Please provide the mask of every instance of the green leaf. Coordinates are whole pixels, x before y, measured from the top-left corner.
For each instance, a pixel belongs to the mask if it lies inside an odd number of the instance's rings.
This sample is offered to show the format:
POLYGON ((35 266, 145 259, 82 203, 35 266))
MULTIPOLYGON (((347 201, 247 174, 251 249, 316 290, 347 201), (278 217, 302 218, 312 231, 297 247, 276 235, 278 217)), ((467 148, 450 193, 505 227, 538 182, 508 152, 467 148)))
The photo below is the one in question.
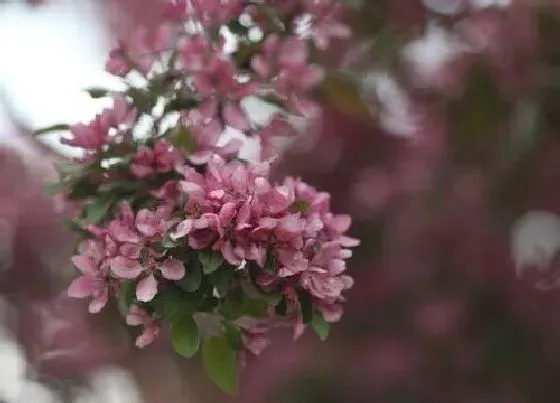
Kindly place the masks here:
POLYGON ((192 317, 182 317, 172 324, 171 335, 173 347, 177 353, 186 358, 190 358, 194 356, 198 350, 200 345, 200 336, 198 327, 192 317))
POLYGON ((309 210, 311 206, 310 203, 304 200, 296 200, 292 205, 292 210, 294 210, 296 212, 307 213, 309 210))
POLYGON ((79 179, 76 183, 72 184, 68 197, 71 200, 79 200, 88 197, 97 195, 97 186, 90 182, 88 178, 84 176, 84 178, 79 179))
POLYGON ((46 134, 54 132, 62 131, 66 131, 70 129, 70 126, 66 124, 57 124, 50 126, 39 129, 35 131, 34 130, 34 135, 39 135, 46 134))
POLYGON ((86 89, 86 91, 90 96, 91 98, 95 99, 102 98, 107 96, 109 92, 109 90, 103 88, 99 88, 93 87, 94 88, 90 88, 86 89))
POLYGON ((113 203, 113 198, 103 198, 95 201, 85 206, 86 219, 92 223, 97 224, 105 218, 109 211, 113 203))
POLYGON ((61 182, 50 184, 45 187, 45 192, 50 196, 54 195, 61 192, 62 191, 69 188, 71 185, 71 183, 65 181, 61 181, 61 182))
POLYGON ((196 145, 190 134, 190 131, 186 127, 182 126, 177 129, 175 134, 171 140, 172 144, 179 149, 188 154, 192 153, 196 149, 196 145))
POLYGON ((229 286, 230 279, 232 278, 234 268, 228 265, 222 265, 220 268, 211 274, 211 279, 212 283, 216 290, 216 291, 220 298, 226 296, 229 286))
POLYGON ((126 181, 114 181, 112 182, 108 182, 103 184, 99 186, 98 191, 100 192, 109 193, 117 191, 118 192, 130 192, 138 189, 138 182, 126 181))
POLYGON ((171 249, 177 246, 178 244, 178 242, 172 239, 169 232, 163 237, 162 242, 162 246, 166 249, 171 249))
POLYGON ((324 320, 323 316, 319 311, 314 311, 313 318, 311 323, 312 327, 322 341, 325 341, 328 337, 330 330, 330 324, 324 320))
POLYGON ((120 312, 124 317, 128 312, 130 307, 134 302, 136 298, 135 295, 136 285, 137 284, 133 281, 122 282, 118 298, 118 307, 120 312))
POLYGON ((301 289, 297 289, 297 293, 300 305, 302 318, 304 324, 310 323, 313 318, 313 311, 311 297, 307 292, 301 289))
POLYGON ((286 316, 287 314, 287 302, 285 298, 282 298, 278 305, 276 305, 275 309, 275 313, 279 316, 286 316))
POLYGON ((229 322, 225 322, 224 325, 226 331, 225 336, 228 342, 233 349, 238 350, 242 343, 241 334, 241 332, 238 326, 229 322))
POLYGON ((202 282, 202 272, 201 263, 196 259, 192 259, 186 266, 186 275, 178 284, 183 290, 190 293, 198 290, 202 282))
POLYGON ((238 372, 237 351, 231 347, 226 338, 222 337, 212 337, 204 342, 202 349, 202 355, 203 365, 210 379, 219 387, 226 392, 232 394, 236 394, 238 389, 238 372))
POLYGON ((204 250, 199 253, 199 259, 202 265, 203 271, 206 275, 210 274, 217 270, 223 263, 223 259, 222 255, 218 252, 210 250, 204 250))

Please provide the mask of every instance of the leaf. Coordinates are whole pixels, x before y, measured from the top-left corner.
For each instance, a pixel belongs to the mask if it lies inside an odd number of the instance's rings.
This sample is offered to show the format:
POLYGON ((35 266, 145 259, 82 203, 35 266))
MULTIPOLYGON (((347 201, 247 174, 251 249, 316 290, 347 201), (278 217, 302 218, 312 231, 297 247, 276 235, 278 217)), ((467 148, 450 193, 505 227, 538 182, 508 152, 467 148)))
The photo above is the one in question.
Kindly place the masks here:
POLYGON ((180 111, 193 109, 195 107, 200 103, 193 99, 187 98, 185 99, 177 98, 172 100, 165 106, 164 110, 164 114, 175 111, 180 111))
POLYGON ((52 196, 70 187, 71 183, 65 181, 61 181, 61 182, 50 184, 45 187, 45 191, 47 195, 52 196))
POLYGON ((182 126, 176 130, 176 134, 173 136, 171 141, 174 146, 188 154, 192 153, 196 149, 196 145, 189 131, 186 127, 182 126))
POLYGON ((97 195, 97 186, 89 181, 90 180, 86 177, 79 179, 76 183, 72 184, 72 188, 68 195, 68 199, 73 200, 79 200, 88 197, 97 195))
POLYGON ((212 273, 218 269, 223 263, 223 259, 222 255, 218 252, 210 250, 204 250, 199 253, 199 259, 202 265, 203 273, 207 275, 212 273))
POLYGON ((212 273, 211 278, 212 283, 215 288, 217 293, 220 298, 226 295, 229 287, 229 283, 232 276, 234 268, 228 265, 222 265, 219 269, 212 273))
POLYGON ((34 130, 34 135, 41 135, 51 133, 53 132, 66 131, 70 129, 70 126, 66 124, 56 124, 51 126, 50 126, 39 129, 35 131, 34 130))
POLYGON ((296 292, 297 293, 301 309, 301 312, 303 323, 306 324, 311 322, 313 318, 313 311, 311 298, 309 294, 305 291, 299 288, 296 292))
POLYGON ((276 305, 275 309, 275 313, 279 316, 286 316, 287 314, 287 302, 285 298, 282 298, 278 305, 276 305))
POLYGON ((193 357, 199 349, 200 343, 200 336, 198 327, 192 317, 187 316, 181 318, 172 324, 171 335, 173 347, 177 353, 184 357, 189 358, 193 357))
POLYGON ((194 259, 186 265, 186 275, 178 284, 184 291, 189 292, 193 292, 198 290, 202 282, 202 272, 201 263, 196 259, 194 259))
POLYGON ((138 183, 129 181, 114 181, 108 182, 103 184, 99 186, 98 191, 101 192, 108 193, 117 191, 124 192, 130 192, 136 190, 138 187, 138 183))
POLYGON ((95 201, 87 205, 86 205, 85 209, 86 219, 92 223, 96 224, 103 220, 106 216, 110 209, 113 203, 113 198, 103 198, 95 201))
POLYGON ((124 317, 128 312, 130 307, 134 302, 136 298, 135 297, 136 283, 133 281, 122 282, 118 298, 118 307, 120 312, 124 317))
POLYGON ((313 318, 311 323, 312 327, 319 337, 321 341, 325 341, 328 337, 330 330, 330 324, 324 320, 323 316, 319 311, 314 311, 313 318))
POLYGON ((360 92, 358 84, 349 79, 331 76, 325 78, 321 88, 326 99, 333 105, 337 107, 344 112, 363 117, 370 117, 371 114, 369 105, 364 101, 360 92))
POLYGON ((238 372, 237 351, 231 347, 226 338, 222 337, 212 337, 204 342, 202 349, 202 355, 203 365, 210 379, 219 387, 226 392, 232 394, 236 394, 238 389, 238 372))
POLYGON ((109 90, 102 88, 98 88, 95 87, 84 90, 90 95, 91 98, 95 99, 102 98, 107 96, 109 92, 109 90))
POLYGON ((224 322, 225 329, 226 331, 225 336, 228 342, 233 349, 238 350, 242 343, 241 332, 238 326, 228 322, 224 322))
POLYGON ((179 243, 173 240, 171 237, 170 233, 167 233, 163 238, 161 243, 164 249, 171 249, 177 246, 179 243))

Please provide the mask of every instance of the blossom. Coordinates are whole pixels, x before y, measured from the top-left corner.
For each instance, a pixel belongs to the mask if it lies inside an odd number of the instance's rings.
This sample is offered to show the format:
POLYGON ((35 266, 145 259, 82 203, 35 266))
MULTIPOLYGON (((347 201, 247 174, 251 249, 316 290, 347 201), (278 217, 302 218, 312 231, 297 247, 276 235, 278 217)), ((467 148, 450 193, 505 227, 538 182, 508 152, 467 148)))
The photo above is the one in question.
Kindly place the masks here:
POLYGON ((143 178, 158 173, 165 173, 171 171, 174 167, 175 164, 179 162, 180 158, 176 150, 164 139, 157 140, 153 147, 141 147, 134 159, 131 165, 131 170, 136 177, 143 178))
POLYGON ((136 346, 139 348, 143 348, 152 343, 159 333, 161 326, 160 322, 147 312, 135 305, 132 305, 126 317, 126 323, 130 326, 143 326, 143 330, 136 340, 136 346))

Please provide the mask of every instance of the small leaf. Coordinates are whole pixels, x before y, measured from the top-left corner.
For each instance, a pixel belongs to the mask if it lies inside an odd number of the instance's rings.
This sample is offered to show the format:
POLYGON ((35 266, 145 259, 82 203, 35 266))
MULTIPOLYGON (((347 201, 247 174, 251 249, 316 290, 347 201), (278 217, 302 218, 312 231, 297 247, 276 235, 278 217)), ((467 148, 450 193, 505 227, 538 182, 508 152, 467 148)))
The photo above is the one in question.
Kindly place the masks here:
POLYGON ((171 141, 173 145, 187 154, 191 153, 196 149, 196 145, 189 131, 186 127, 182 126, 176 130, 176 134, 172 137, 171 141))
POLYGON ((313 318, 313 311, 311 298, 309 294, 305 291, 301 289, 296 291, 297 293, 301 309, 301 312, 303 323, 306 324, 311 322, 313 318))
POLYGON ((70 129, 70 126, 66 124, 57 124, 50 126, 39 129, 35 131, 34 130, 34 135, 39 135, 46 134, 54 132, 62 131, 66 131, 70 129))
POLYGON ((212 337, 204 342, 202 349, 202 358, 204 367, 211 380, 219 387, 226 392, 232 394, 236 394, 238 387, 238 369, 237 354, 236 350, 231 347, 226 338, 222 337, 212 337))
POLYGON ((310 203, 304 200, 296 200, 292 205, 292 210, 295 212, 307 213, 311 207, 310 203))
POLYGON ((333 105, 337 107, 344 112, 357 116, 364 117, 370 117, 371 114, 369 105, 364 101, 360 92, 358 84, 349 79, 345 79, 338 77, 328 76, 324 81, 322 85, 322 91, 326 99, 333 105))
POLYGON ((319 312, 315 310, 311 324, 314 330, 319 337, 321 341, 325 341, 328 337, 330 330, 330 324, 324 320, 323 315, 319 312))
POLYGON ((225 322, 224 325, 226 331, 225 336, 228 342, 233 349, 238 350, 241 345, 242 341, 241 336, 241 332, 238 326, 228 322, 225 322))
POLYGON ((190 358, 194 356, 198 350, 200 345, 200 336, 198 327, 192 317, 182 317, 172 325, 171 333, 172 343, 175 351, 183 357, 190 358))
POLYGON ((65 181, 61 181, 61 182, 50 184, 45 187, 45 192, 46 190, 47 195, 52 196, 70 187, 71 183, 65 181))
POLYGON ((168 233, 163 237, 161 245, 162 243, 163 248, 167 249, 171 249, 177 246, 179 243, 171 238, 170 233, 168 233))
POLYGON ((286 316, 287 314, 287 302, 285 298, 282 298, 278 305, 276 305, 275 309, 275 313, 279 316, 286 316))
POLYGON ((219 297, 224 297, 227 293, 229 287, 229 283, 232 276, 234 268, 227 266, 221 266, 219 269, 212 273, 211 278, 212 283, 216 290, 219 297))
POLYGON ((113 203, 113 199, 109 198, 102 198, 104 199, 99 199, 94 202, 90 204, 86 205, 85 210, 87 220, 94 224, 96 224, 103 220, 106 216, 110 209, 113 203))
POLYGON ((136 284, 134 281, 128 281, 122 283, 120 287, 120 291, 118 297, 118 307, 120 312, 124 317, 128 312, 130 307, 135 300, 135 296, 136 284))
POLYGON ((221 254, 217 252, 210 250, 204 250, 199 253, 199 259, 202 265, 203 271, 206 275, 210 274, 217 270, 221 266, 223 262, 223 258, 221 254))
POLYGON ((177 283, 184 291, 189 292, 193 292, 198 290, 202 282, 202 270, 201 265, 199 261, 194 259, 186 265, 186 272, 185 277, 177 283))
POLYGON ((86 91, 90 96, 91 98, 95 99, 102 98, 107 96, 109 92, 109 90, 102 88, 94 88, 96 87, 92 88, 86 89, 86 91))

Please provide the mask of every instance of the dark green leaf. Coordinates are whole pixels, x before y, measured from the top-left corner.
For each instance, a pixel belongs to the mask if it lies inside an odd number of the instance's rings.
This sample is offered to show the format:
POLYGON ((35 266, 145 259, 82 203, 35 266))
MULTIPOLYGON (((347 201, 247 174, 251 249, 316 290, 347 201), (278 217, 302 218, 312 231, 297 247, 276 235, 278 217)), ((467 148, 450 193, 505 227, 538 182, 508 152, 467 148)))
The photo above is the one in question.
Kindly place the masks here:
POLYGON ((311 324, 314 330, 322 341, 325 341, 328 337, 330 330, 330 324, 324 320, 323 315, 319 312, 315 310, 311 324))
POLYGON ((241 332, 238 326, 228 322, 225 322, 224 324, 226 331, 225 336, 228 342, 233 349, 238 350, 241 345, 242 341, 241 336, 241 332))
POLYGON ((211 380, 219 387, 226 392, 232 394, 236 394, 238 389, 238 372, 237 351, 231 347, 226 338, 222 337, 212 337, 204 342, 202 349, 202 358, 204 367, 211 380))
POLYGON ((275 313, 279 316, 286 316, 287 314, 287 302, 285 298, 282 298, 281 300, 275 308, 275 313))
POLYGON ((311 296, 305 291, 301 289, 297 289, 297 293, 300 305, 301 312, 303 323, 306 324, 311 322, 313 318, 313 312, 311 296))
POLYGON ((138 187, 138 183, 129 181, 115 181, 109 182, 100 185, 98 191, 108 193, 117 191, 118 192, 128 192, 136 190, 138 187))
POLYGON ((162 242, 162 246, 166 249, 171 249, 177 246, 178 244, 178 242, 173 240, 170 235, 170 233, 168 233, 163 237, 162 242))
POLYGON ((229 286, 230 279, 232 278, 234 268, 228 265, 222 265, 218 270, 214 271, 211 275, 211 279, 213 286, 214 286, 219 297, 224 297, 227 293, 229 286))
POLYGON ((96 224, 103 220, 107 215, 113 203, 113 198, 101 198, 85 206, 85 210, 86 214, 86 219, 90 222, 96 224))
POLYGON ((90 96, 91 98, 95 99, 102 98, 107 96, 109 92, 109 90, 102 88, 88 88, 90 89, 86 89, 86 91, 90 96))
POLYGON ((182 289, 188 292, 193 292, 199 289, 202 282, 202 272, 201 263, 196 259, 192 259, 186 266, 186 275, 178 284, 182 289))
POLYGON ((172 324, 171 333, 172 343, 176 352, 184 357, 189 358, 195 355, 199 348, 200 340, 199 330, 195 322, 192 317, 182 317, 172 324))
POLYGON ((35 135, 39 135, 51 133, 53 132, 66 131, 70 129, 70 126, 66 124, 58 124, 50 126, 39 129, 34 132, 35 135))
POLYGON ((85 177, 80 179, 75 183, 73 184, 68 196, 69 200, 79 200, 88 197, 97 195, 97 186, 91 183, 89 179, 85 177))
POLYGON ((177 98, 172 100, 166 105, 166 106, 164 110, 164 114, 174 111, 179 111, 188 110, 192 109, 197 106, 199 102, 193 99, 188 98, 186 99, 177 98))
POLYGON ((222 255, 218 252, 210 250, 204 250, 199 253, 199 259, 202 265, 203 271, 206 275, 210 274, 217 270, 223 263, 223 259, 222 255))
POLYGON ((292 205, 292 210, 294 210, 296 212, 307 213, 309 210, 311 206, 310 207, 310 203, 304 200, 296 200, 292 205))
POLYGON ((121 284, 120 289, 118 296, 118 307, 120 311, 123 316, 127 314, 131 305, 135 302, 135 297, 136 283, 132 281, 128 281, 121 284))

